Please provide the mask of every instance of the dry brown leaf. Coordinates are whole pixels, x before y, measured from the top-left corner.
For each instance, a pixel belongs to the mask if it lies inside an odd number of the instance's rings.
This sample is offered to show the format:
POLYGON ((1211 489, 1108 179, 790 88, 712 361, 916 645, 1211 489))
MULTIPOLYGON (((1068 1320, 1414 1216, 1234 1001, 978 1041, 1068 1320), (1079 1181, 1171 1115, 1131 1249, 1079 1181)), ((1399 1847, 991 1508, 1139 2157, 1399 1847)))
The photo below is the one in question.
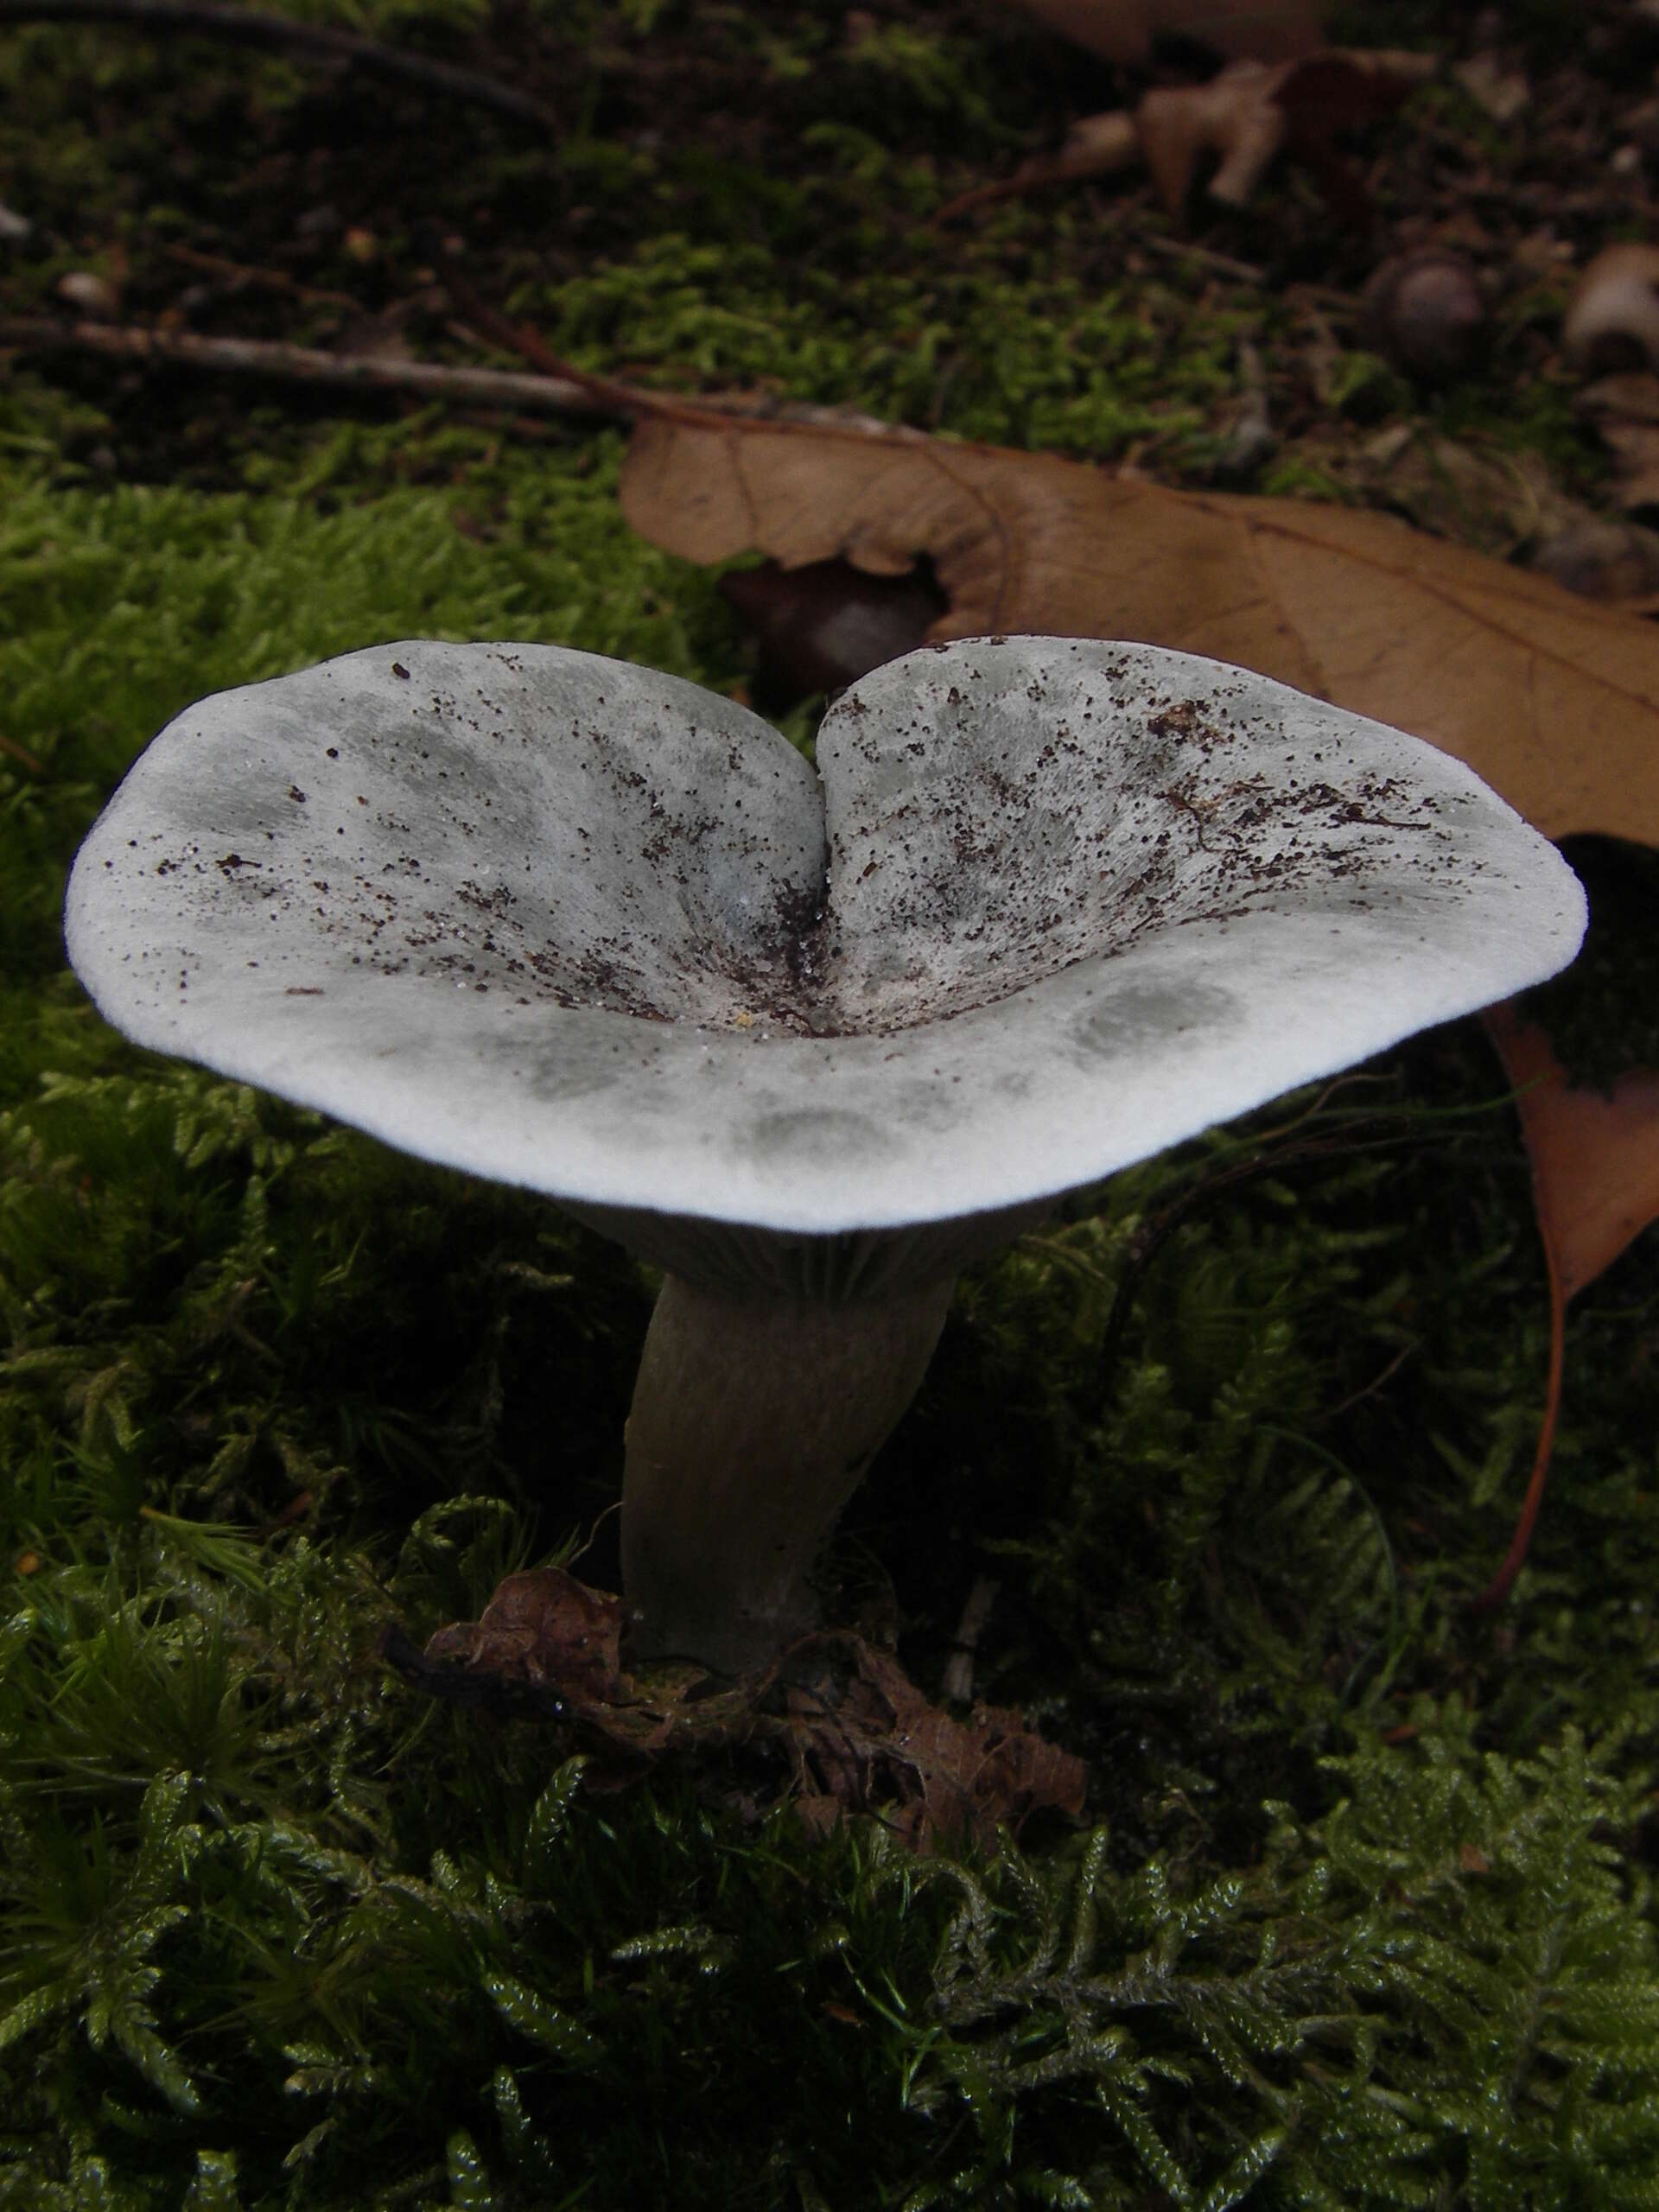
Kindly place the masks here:
POLYGON ((1659 505, 1659 376, 1644 370, 1608 375, 1586 387, 1579 399, 1580 410, 1595 424, 1597 430, 1614 455, 1617 473, 1616 491, 1621 505, 1630 510, 1659 505))
POLYGON ((1182 212, 1201 157, 1214 153, 1219 162, 1206 188, 1210 196, 1229 206, 1243 206, 1279 151, 1309 168, 1336 212, 1354 218, 1369 207, 1363 186, 1334 149, 1337 131, 1391 114, 1436 68, 1433 58, 1409 53, 1331 48, 1271 67, 1255 59, 1232 62, 1205 85, 1149 92, 1136 110, 1135 123, 1154 186, 1172 216, 1182 212))
POLYGON ((985 1848, 994 1847, 1000 1827, 1017 1828, 1039 1807, 1077 1815, 1082 1811, 1087 1773, 1081 1762, 1027 1730, 1018 1713, 978 1705, 965 1723, 927 1702, 889 1655, 856 1637, 816 1638, 821 1655, 820 1681, 788 1688, 785 1734, 810 1824, 821 1828, 830 1808, 848 1811, 881 1809, 885 1821, 916 1848, 926 1848, 933 1839, 971 1839, 985 1848))
POLYGON ((1325 49, 1274 66, 1253 59, 1233 61, 1206 84, 1149 91, 1133 111, 1116 109, 1075 123, 1058 154, 1027 160, 1012 175, 969 190, 939 210, 934 219, 943 224, 977 208, 1058 183, 1083 181, 1145 164, 1169 213, 1179 216, 1201 162, 1211 154, 1218 160, 1207 188, 1210 196, 1230 206, 1243 206, 1279 152, 1309 168, 1335 213, 1356 219, 1370 212, 1364 188, 1334 148, 1336 131, 1391 112, 1436 67, 1431 59, 1410 54, 1325 49))
POLYGON ((407 1681, 438 1696, 506 1713, 536 1712, 569 1725, 596 1755, 596 1781, 616 1787, 666 1756, 709 1754, 757 1743, 783 1752, 802 1818, 822 1834, 845 1811, 874 1814, 919 1851, 941 1840, 973 1840, 989 1849, 1001 1827, 1017 1827, 1039 1808, 1079 1814, 1088 1777, 1081 1762, 1027 1730, 1017 1713, 979 1705, 965 1722, 928 1703, 890 1656, 849 1631, 804 1637, 765 1669, 731 1682, 689 1663, 630 1672, 621 1656, 624 1600, 582 1584, 563 1569, 541 1568, 505 1577, 479 1620, 439 1630, 422 1654, 394 1633, 385 1653, 407 1681))
MULTIPOLYGON (((631 524, 668 550, 707 563, 758 549, 788 568, 839 557, 876 575, 901 575, 926 556, 950 607, 931 632, 936 639, 1008 632, 1142 640, 1236 662, 1428 739, 1461 757, 1548 835, 1597 831, 1659 845, 1659 636, 1640 619, 1579 600, 1555 584, 1374 514, 1298 502, 1177 493, 1046 455, 948 443, 901 430, 871 438, 817 426, 717 423, 684 414, 639 420, 620 487, 631 524)), ((1479 1603, 1500 1603, 1518 1573, 1542 1491, 1560 1393, 1564 1302, 1659 1212, 1659 1073, 1626 1077, 1611 1102, 1570 1092, 1555 1106, 1577 1195, 1570 1207, 1547 1194, 1533 1150, 1552 1291, 1552 1350, 1546 1408, 1532 1479, 1508 1559, 1479 1603)))
POLYGON ((1118 109, 1077 119, 1069 130, 1058 156, 1049 162, 1039 161, 1025 164, 1018 174, 1020 180, 1046 181, 1096 176, 1141 165, 1144 158, 1134 116, 1128 110, 1118 109))
POLYGON ((1564 1303, 1602 1273, 1645 1227, 1659 1217, 1659 1071, 1636 1068, 1619 1077, 1609 1094, 1571 1085, 1543 1028, 1521 1019, 1511 1003, 1488 1010, 1486 1024, 1517 1093, 1517 1107, 1532 1172, 1540 1229, 1564 1303))
POLYGON ((1497 54, 1483 52, 1453 66, 1452 77, 1490 118, 1503 128, 1518 120, 1531 103, 1530 87, 1524 73, 1509 64, 1497 54))
POLYGON ((1619 1077, 1608 1095, 1570 1086, 1545 1032, 1506 1003, 1488 1009, 1483 1019, 1513 1086, 1532 1173, 1535 1210, 1546 1258, 1550 1301, 1550 1347, 1544 1410, 1532 1471, 1509 1551, 1493 1580, 1475 1603, 1488 1610, 1506 1599, 1523 1563, 1541 1502, 1552 1454, 1564 1374, 1565 1308, 1572 1296, 1605 1270, 1659 1214, 1659 1071, 1636 1069, 1619 1077))
POLYGON ((456 1623, 436 1631, 413 1663, 401 1649, 391 1656, 407 1679, 463 1702, 541 1712, 564 1719, 613 1764, 639 1767, 673 1751, 712 1749, 745 1738, 753 1719, 754 1685, 715 1682, 696 1664, 654 1667, 638 1678, 623 1665, 620 1649, 627 1611, 621 1598, 583 1584, 563 1569, 527 1569, 503 1579, 477 1623, 456 1623))
POLYGON ((1173 217, 1183 212, 1200 160, 1211 153, 1219 157, 1207 188, 1211 197, 1230 206, 1243 206, 1287 140, 1290 121, 1274 96, 1283 71, 1253 60, 1231 63, 1207 84, 1150 91, 1136 110, 1135 123, 1144 156, 1158 196, 1173 217))
POLYGON ((503 1579, 477 1624, 455 1624, 435 1632, 426 1648, 426 1658, 439 1662, 460 1662, 473 1672, 536 1688, 550 1687, 563 1697, 613 1701, 621 1693, 620 1641, 626 1612, 620 1599, 583 1584, 563 1569, 547 1568, 515 1573, 503 1579))
POLYGON ((1060 35, 1121 66, 1148 62, 1158 38, 1176 38, 1202 45, 1224 56, 1278 60, 1308 52, 1319 46, 1324 0, 1020 0, 1026 10, 1060 35))
POLYGON ((1566 496, 1544 462, 1535 454, 1512 453, 1491 442, 1464 442, 1444 437, 1427 423, 1395 425, 1358 445, 1334 433, 1308 437, 1300 448, 1311 461, 1369 505, 1382 506, 1422 529, 1507 561, 1528 546, 1592 519, 1592 512, 1566 496))
POLYGON ((947 442, 897 431, 876 438, 817 426, 657 416, 639 423, 622 479, 621 502, 631 524, 665 550, 707 564, 757 550, 790 568, 841 556, 874 575, 902 575, 925 554, 951 605, 933 639, 1010 632, 1145 640, 1238 663, 1430 740, 1461 757, 1548 835, 1595 830, 1659 844, 1659 635, 1640 619, 1576 598, 1555 584, 1373 514, 1302 502, 1176 492, 1054 457, 947 442))

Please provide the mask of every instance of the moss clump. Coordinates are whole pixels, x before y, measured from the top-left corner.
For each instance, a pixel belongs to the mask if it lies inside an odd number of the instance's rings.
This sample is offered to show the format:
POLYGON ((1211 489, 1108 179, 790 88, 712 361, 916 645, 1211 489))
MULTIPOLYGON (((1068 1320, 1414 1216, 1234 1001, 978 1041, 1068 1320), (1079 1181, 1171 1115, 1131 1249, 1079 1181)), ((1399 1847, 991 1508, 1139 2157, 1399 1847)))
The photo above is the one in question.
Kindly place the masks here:
MULTIPOLYGON (((976 1684, 1090 1760, 1090 1827, 1034 1829, 990 1859, 901 1858, 874 1821, 814 1843, 724 1767, 601 1795, 557 1723, 495 1722, 418 1703, 376 1657, 378 1633, 474 1615, 503 1572, 595 1537, 582 1570, 603 1581, 625 1409, 651 1288, 630 1261, 523 1196, 478 1188, 238 1087, 134 1052, 99 1023, 60 961, 56 915, 74 845, 135 752, 191 698, 400 633, 549 639, 738 688, 744 651, 709 578, 639 543, 615 512, 616 434, 479 422, 374 402, 349 421, 285 395, 84 369, 12 379, 0 401, 0 2204, 40 2212, 283 2206, 1090 2207, 1643 2207, 1659 2188, 1653 1859, 1659 1287, 1651 1236, 1574 1303, 1554 1489, 1516 1602, 1495 1621, 1467 1609, 1501 1554, 1533 1446, 1546 1367, 1544 1281, 1514 1126, 1478 1033, 1456 1029, 1134 1172, 963 1284, 925 1392, 849 1516, 834 1563, 846 1601, 897 1622, 909 1670, 935 1687, 971 1586, 997 1583, 976 1684)), ((884 13, 851 42, 840 7, 610 3, 510 11, 373 1, 352 22, 575 95, 557 149, 392 95, 365 133, 357 91, 284 60, 37 26, 0 38, 0 149, 45 250, 13 270, 23 295, 100 256, 146 314, 179 289, 168 242, 297 277, 209 303, 237 327, 329 343, 342 289, 372 312, 417 296, 421 220, 459 225, 491 286, 578 357, 671 383, 739 378, 940 429, 1205 474, 1226 436, 1241 335, 1268 340, 1285 488, 1332 491, 1321 444, 1350 433, 1304 372, 1308 302, 1188 254, 1132 196, 1018 205, 960 232, 918 228, 944 199, 1045 143, 1103 83, 999 12, 884 13)), ((1574 1066, 1602 1077, 1650 1050, 1645 860, 1605 868, 1627 927, 1550 1004, 1574 1066)), ((1543 306, 1519 300, 1490 377, 1416 412, 1577 467, 1586 454, 1535 351, 1543 306)), ((1215 250, 1351 285, 1363 262, 1293 180, 1211 238, 1215 250)), ((432 351, 461 343, 417 301, 408 327, 432 351)))

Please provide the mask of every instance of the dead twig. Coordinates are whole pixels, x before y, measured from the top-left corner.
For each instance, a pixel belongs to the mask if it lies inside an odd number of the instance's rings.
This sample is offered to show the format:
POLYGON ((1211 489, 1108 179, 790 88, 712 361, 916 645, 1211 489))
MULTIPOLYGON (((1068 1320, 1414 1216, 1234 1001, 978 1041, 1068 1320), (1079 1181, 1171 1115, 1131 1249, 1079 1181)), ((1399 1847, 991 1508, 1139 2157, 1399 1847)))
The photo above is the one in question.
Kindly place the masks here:
POLYGON ((33 22, 104 22, 154 34, 172 32, 211 36, 259 48, 294 48, 506 115, 553 135, 560 129, 556 116, 533 97, 480 72, 421 57, 341 29, 264 13, 215 0, 0 0, 0 24, 33 22))
POLYGON ((35 774, 42 775, 46 773, 44 764, 35 755, 16 741, 0 734, 0 752, 16 760, 35 774))
POLYGON ((486 301, 474 285, 461 256, 440 240, 428 240, 432 262, 446 290, 465 320, 505 350, 517 354, 541 374, 576 385, 586 391, 594 404, 631 417, 650 397, 638 389, 581 369, 554 353, 534 330, 518 323, 486 301))
POLYGON ((48 318, 0 316, 0 347, 43 353, 91 353, 118 359, 181 365, 202 371, 262 376, 338 390, 403 391, 418 396, 549 412, 624 418, 630 410, 624 404, 599 402, 587 384, 546 375, 467 367, 369 355, 340 355, 280 342, 209 336, 94 321, 58 322, 48 318))
POLYGON ((1312 1417, 1308 1427, 1318 1427, 1329 1423, 1376 1394, 1421 1347, 1415 1344, 1408 1344, 1401 1349, 1370 1381, 1332 1407, 1312 1417))
MULTIPOLYGON (((620 384, 562 363, 556 372, 527 373, 414 361, 391 356, 337 354, 276 341, 206 336, 148 327, 0 315, 0 350, 62 354, 92 353, 116 359, 183 366, 204 372, 251 375, 349 391, 404 391, 418 397, 620 422, 656 416, 696 425, 726 418, 786 422, 902 443, 925 442, 925 434, 843 410, 791 402, 771 394, 730 393, 686 398, 620 384)), ((509 341, 527 358, 557 361, 533 334, 484 308, 477 319, 513 334, 509 341)))
POLYGON ((1269 280, 1267 270, 1192 242, 1144 230, 1134 240, 1135 245, 1169 259, 1179 261, 1239 283, 1264 288, 1269 280))
POLYGON ((1093 181, 1103 175, 1099 162, 1086 154, 1069 157, 1061 153, 1050 159, 1024 163, 1010 176, 988 181, 959 194, 938 209, 929 219, 927 227, 935 231, 980 209, 1027 197, 1065 184, 1093 181))
POLYGON ((364 312, 363 302, 346 293, 308 285, 283 270, 243 264, 226 257, 167 241, 160 248, 168 257, 187 267, 221 277, 237 288, 253 287, 280 291, 313 304, 336 306, 359 315, 364 312))
POLYGON ((515 353, 544 376, 578 387, 587 394, 595 412, 610 412, 629 420, 653 415, 693 423, 715 416, 785 420, 899 441, 913 441, 925 435, 856 410, 798 402, 766 392, 686 396, 653 391, 582 369, 554 353, 534 329, 512 319, 485 300, 473 283, 462 255, 435 236, 423 239, 423 248, 470 332, 474 327, 502 349, 515 353))

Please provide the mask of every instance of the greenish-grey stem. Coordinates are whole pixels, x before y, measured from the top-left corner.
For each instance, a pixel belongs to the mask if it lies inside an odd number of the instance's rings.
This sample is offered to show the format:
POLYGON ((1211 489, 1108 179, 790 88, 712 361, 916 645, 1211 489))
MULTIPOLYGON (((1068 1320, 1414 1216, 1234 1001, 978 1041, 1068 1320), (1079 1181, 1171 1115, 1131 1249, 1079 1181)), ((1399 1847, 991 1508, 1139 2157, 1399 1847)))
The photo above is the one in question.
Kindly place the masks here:
POLYGON ((684 1656, 729 1674, 762 1663, 815 1618, 808 1576, 838 1514, 915 1394, 941 1332, 954 1284, 947 1279, 887 1297, 842 1303, 731 1298, 671 1274, 664 1281, 645 1341, 627 1427, 621 1531, 623 1584, 631 1614, 630 1651, 636 1660, 684 1656))

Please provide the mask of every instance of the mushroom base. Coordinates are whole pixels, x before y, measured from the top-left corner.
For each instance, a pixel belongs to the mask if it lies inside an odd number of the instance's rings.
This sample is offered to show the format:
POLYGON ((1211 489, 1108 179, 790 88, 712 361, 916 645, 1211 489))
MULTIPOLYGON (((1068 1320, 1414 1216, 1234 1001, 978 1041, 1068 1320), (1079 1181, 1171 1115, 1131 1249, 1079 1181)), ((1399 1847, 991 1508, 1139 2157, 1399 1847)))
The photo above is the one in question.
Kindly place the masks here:
POLYGON ((729 1674, 763 1663, 815 1618, 807 1576, 840 1511, 915 1394, 938 1338, 954 1284, 949 1278, 887 1298, 840 1304, 735 1299, 668 1275, 648 1330, 628 1422, 621 1526, 622 1584, 630 1611, 630 1655, 638 1661, 682 1656, 729 1674))

